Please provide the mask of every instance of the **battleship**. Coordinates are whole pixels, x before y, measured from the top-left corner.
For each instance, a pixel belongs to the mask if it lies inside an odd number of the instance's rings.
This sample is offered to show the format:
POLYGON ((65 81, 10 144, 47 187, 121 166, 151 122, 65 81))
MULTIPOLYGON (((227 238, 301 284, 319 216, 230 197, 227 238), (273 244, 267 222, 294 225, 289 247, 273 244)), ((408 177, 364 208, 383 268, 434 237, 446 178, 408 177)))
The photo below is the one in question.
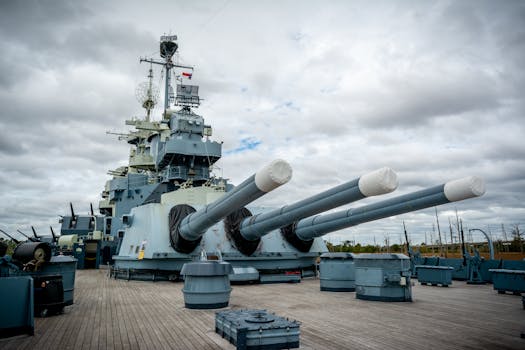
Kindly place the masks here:
POLYGON ((485 192, 483 181, 473 176, 451 181, 416 192, 348 210, 325 214, 329 210, 372 196, 379 196, 394 191, 398 184, 396 173, 388 167, 372 170, 356 178, 308 198, 277 208, 263 208, 252 202, 292 179, 292 167, 283 159, 272 160, 239 185, 234 186, 225 179, 213 174, 214 165, 222 156, 222 143, 212 140, 212 128, 196 111, 200 104, 199 86, 188 84, 194 72, 194 67, 179 64, 176 60, 178 49, 177 36, 165 35, 160 38, 160 59, 141 58, 139 62, 149 64, 148 81, 139 88, 144 117, 125 120, 132 131, 117 135, 131 146, 128 165, 109 171, 113 178, 106 182, 99 206, 100 214, 76 215, 71 204, 71 215, 62 216, 59 248, 76 256, 80 268, 97 267, 101 264, 110 264, 113 277, 128 279, 178 280, 183 265, 205 254, 211 259, 222 259, 232 264, 234 272, 230 277, 233 282, 293 282, 315 274, 316 259, 328 250, 322 238, 325 234, 370 221, 481 195, 485 192), (151 114, 157 102, 158 91, 153 84, 153 67, 161 67, 164 75, 164 104, 160 120, 154 120, 151 114))
MULTIPOLYGON (((101 348, 232 349, 225 336, 229 329, 214 330, 214 310, 194 310, 175 288, 187 262, 218 260, 233 267, 225 279, 239 283, 231 291, 230 311, 264 308, 296 321, 287 324, 302 328, 293 342, 287 339, 284 346, 256 345, 248 348, 361 349, 418 349, 422 346, 444 349, 471 348, 522 349, 523 314, 516 295, 525 274, 523 264, 471 257, 464 249, 464 259, 445 259, 425 257, 409 249, 410 259, 402 254, 363 254, 329 253, 323 238, 328 233, 375 220, 483 195, 485 191, 483 180, 474 176, 453 180, 415 192, 345 210, 326 212, 367 197, 378 196, 395 191, 398 185, 396 172, 387 167, 373 170, 318 194, 278 208, 256 206, 256 200, 292 180, 291 164, 281 159, 270 160, 236 187, 213 173, 214 164, 221 158, 222 143, 211 140, 212 129, 195 110, 200 106, 199 86, 187 84, 195 69, 173 61, 178 48, 177 37, 161 36, 159 60, 144 57, 141 61, 149 64, 148 82, 140 88, 141 103, 146 112, 144 117, 125 121, 135 130, 117 135, 131 146, 128 165, 110 171, 111 178, 105 185, 97 214, 92 207, 89 215, 77 215, 71 203, 70 214, 61 218, 61 235, 48 243, 38 236, 19 243, 12 257, 6 255, 7 247, 0 246, 0 263, 3 301, 1 329, 34 335, 0 340, 1 348, 101 348), (59 286, 43 300, 35 301, 35 307, 48 307, 49 297, 61 297, 56 317, 32 319, 33 282, 35 295, 46 285, 59 286), (152 82, 154 66, 161 66, 164 73, 164 107, 160 121, 150 115, 156 104, 156 91, 152 82), (493 279, 495 292, 488 284, 470 285, 470 281, 493 279), (23 291, 6 288, 7 283, 30 286, 23 291), (420 269, 419 286, 412 282, 418 265, 420 269), (469 281, 451 283, 452 277, 469 281), (388 303, 383 301, 411 301, 407 303, 388 303), (446 280, 434 276, 447 273, 446 280), (302 282, 284 285, 273 282, 302 282), (33 261, 38 265, 26 270, 33 261), (58 280, 51 284, 51 274, 58 280), (438 284, 451 288, 432 287, 438 284)), ((260 340, 269 327, 261 325, 277 318, 270 316, 256 318, 255 338, 260 340)))

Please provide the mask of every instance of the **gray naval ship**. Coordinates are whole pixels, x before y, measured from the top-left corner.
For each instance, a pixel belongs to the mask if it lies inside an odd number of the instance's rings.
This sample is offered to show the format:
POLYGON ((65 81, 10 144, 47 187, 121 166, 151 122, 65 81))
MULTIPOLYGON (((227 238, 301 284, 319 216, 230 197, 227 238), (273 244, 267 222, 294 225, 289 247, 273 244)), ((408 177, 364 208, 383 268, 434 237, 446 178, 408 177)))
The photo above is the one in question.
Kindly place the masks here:
POLYGON ((212 169, 221 156, 222 143, 211 140, 212 129, 195 110, 200 106, 199 87, 186 83, 193 73, 193 67, 178 64, 175 59, 178 49, 177 36, 162 36, 160 40, 160 59, 141 58, 141 62, 149 63, 149 81, 144 85, 141 94, 146 116, 125 121, 135 129, 118 137, 131 145, 128 165, 108 172, 114 177, 106 183, 99 206, 100 214, 76 215, 71 205, 71 215, 61 217, 61 235, 58 245, 63 252, 72 254, 79 260, 78 268, 95 268, 102 264, 110 264, 113 277, 130 279, 178 279, 183 265, 204 256, 210 259, 222 259, 232 264, 234 272, 230 277, 233 282, 298 282, 302 277, 315 275, 316 258, 327 251, 322 235, 362 223, 425 208, 482 195, 484 191, 483 180, 473 176, 451 181, 416 192, 367 205, 328 214, 321 213, 366 197, 380 195, 394 191, 398 184, 396 172, 387 167, 371 171, 357 178, 295 203, 274 209, 257 207, 253 201, 289 181, 293 175, 291 167, 285 160, 275 159, 235 187, 222 178, 214 175, 212 169), (156 104, 155 89, 152 83, 153 67, 161 67, 164 75, 164 106, 161 120, 152 120, 151 113, 156 104))

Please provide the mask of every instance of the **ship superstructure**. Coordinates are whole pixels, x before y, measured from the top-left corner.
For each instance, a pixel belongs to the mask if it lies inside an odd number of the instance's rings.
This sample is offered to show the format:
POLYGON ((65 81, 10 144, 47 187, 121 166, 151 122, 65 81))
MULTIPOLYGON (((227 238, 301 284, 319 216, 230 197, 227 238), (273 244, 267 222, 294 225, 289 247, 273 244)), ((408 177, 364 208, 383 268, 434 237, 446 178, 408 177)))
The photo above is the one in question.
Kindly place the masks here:
POLYGON ((176 35, 161 36, 160 43, 160 61, 141 57, 140 62, 150 63, 148 81, 140 85, 137 91, 137 96, 146 112, 143 118, 132 118, 125 121, 126 125, 133 127, 132 131, 125 133, 107 133, 117 135, 119 139, 130 143, 129 165, 108 171, 113 178, 107 181, 99 205, 100 215, 96 215, 91 207, 91 216, 76 215, 71 204, 71 215, 61 217, 61 236, 60 246, 66 249, 82 250, 81 257, 86 257, 91 267, 112 261, 112 256, 116 254, 124 232, 122 219, 125 214, 129 214, 132 208, 149 203, 159 203, 162 194, 177 190, 181 188, 205 187, 214 191, 224 191, 227 185, 225 180, 217 178, 210 174, 210 170, 215 162, 221 157, 221 143, 209 140, 212 133, 212 127, 205 124, 204 118, 193 111, 200 105, 198 86, 183 83, 184 78, 191 78, 193 67, 180 65, 173 62, 178 47, 176 35), (151 114, 157 103, 157 90, 153 83, 153 65, 161 66, 164 73, 164 106, 161 120, 152 120, 151 114), (175 74, 178 83, 174 92, 171 83, 175 74))

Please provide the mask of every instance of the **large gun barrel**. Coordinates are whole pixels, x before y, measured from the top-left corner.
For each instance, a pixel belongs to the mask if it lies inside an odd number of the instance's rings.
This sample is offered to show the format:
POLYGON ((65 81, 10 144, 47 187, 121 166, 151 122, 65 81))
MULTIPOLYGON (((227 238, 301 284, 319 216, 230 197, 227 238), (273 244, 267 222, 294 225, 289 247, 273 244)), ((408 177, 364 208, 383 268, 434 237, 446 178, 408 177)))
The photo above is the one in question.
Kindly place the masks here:
POLYGON ((35 230, 34 226, 31 226, 32 231, 35 239, 38 241, 40 241, 40 238, 37 234, 36 230, 35 230))
POLYGON ((396 189, 398 184, 397 175, 389 168, 385 167, 366 174, 356 179, 290 205, 268 212, 248 218, 243 220, 240 227, 241 233, 246 240, 255 240, 260 238, 272 230, 283 227, 300 219, 308 217, 348 203, 362 199, 366 197, 388 193, 396 189))
POLYGON ((443 204, 480 196, 485 193, 485 188, 483 180, 477 177, 472 176, 452 181, 450 181, 444 184, 372 204, 357 208, 325 215, 320 215, 304 219, 298 222, 295 228, 294 233, 299 240, 308 241, 328 233, 367 222, 443 204))
MULTIPOLYGON (((366 197, 388 193, 396 189, 398 183, 396 174, 388 166, 366 174, 358 178, 288 206, 253 216, 249 213, 234 218, 228 217, 226 221, 227 230, 238 250, 247 255, 251 255, 257 247, 262 236, 273 230, 290 226, 301 219, 366 197)), ((285 234, 284 237, 288 240, 289 236, 285 234)))
POLYGON ((292 175, 292 170, 289 164, 283 160, 277 159, 272 162, 250 177, 231 191, 226 193, 223 197, 197 211, 187 205, 183 205, 175 206, 170 213, 170 236, 172 240, 172 244, 178 251, 186 253, 192 252, 199 243, 202 236, 207 229, 221 220, 221 219, 267 193, 289 181, 292 175), (180 216, 181 206, 185 207, 187 211, 180 216))
POLYGON ((50 228, 50 229, 52 237, 54 243, 57 243, 58 241, 58 239, 51 225, 50 228))
POLYGON ((27 235, 23 232, 18 229, 17 228, 17 232, 21 234, 22 235, 27 238, 27 240, 31 241, 32 242, 38 242, 38 240, 34 238, 27 235))

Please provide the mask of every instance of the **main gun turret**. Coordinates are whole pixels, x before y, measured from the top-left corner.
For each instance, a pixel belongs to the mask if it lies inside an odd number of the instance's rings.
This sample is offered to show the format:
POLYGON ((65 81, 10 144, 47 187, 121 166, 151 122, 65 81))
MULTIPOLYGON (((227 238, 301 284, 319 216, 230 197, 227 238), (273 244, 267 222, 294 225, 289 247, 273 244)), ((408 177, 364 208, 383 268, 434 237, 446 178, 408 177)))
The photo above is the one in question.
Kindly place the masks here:
POLYGON ((170 237, 172 245, 177 251, 184 253, 188 253, 194 250, 199 243, 203 235, 207 229, 221 220, 226 216, 250 203, 256 199, 284 184, 289 181, 292 175, 292 170, 289 164, 283 160, 279 159, 272 162, 219 199, 197 211, 191 206, 184 204, 177 205, 172 208, 170 212, 170 237))

